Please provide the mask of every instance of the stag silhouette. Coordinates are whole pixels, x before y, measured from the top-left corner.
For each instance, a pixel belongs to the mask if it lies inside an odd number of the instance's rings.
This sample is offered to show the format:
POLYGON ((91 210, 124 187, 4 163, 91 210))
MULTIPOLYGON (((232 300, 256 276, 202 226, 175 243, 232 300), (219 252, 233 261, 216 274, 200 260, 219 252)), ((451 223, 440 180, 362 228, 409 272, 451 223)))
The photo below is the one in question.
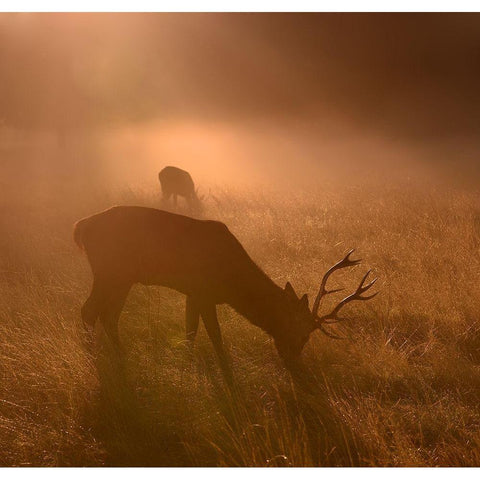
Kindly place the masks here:
POLYGON ((190 174, 186 171, 173 166, 167 166, 160 171, 158 176, 162 191, 162 201, 164 205, 168 204, 173 195, 173 204, 176 209, 177 205, 177 197, 180 196, 184 198, 191 210, 197 212, 200 210, 201 202, 196 192, 194 183, 190 174))
POLYGON ((82 308, 82 318, 87 331, 99 318, 112 343, 120 348, 118 332, 118 320, 131 286, 136 283, 169 287, 186 295, 186 337, 189 344, 193 345, 201 317, 218 356, 222 369, 228 374, 230 370, 223 346, 216 310, 216 304, 228 304, 252 323, 272 336, 279 354, 288 366, 296 361, 312 332, 319 329, 329 336, 336 337, 325 329, 326 325, 343 320, 339 315, 342 308, 352 300, 368 300, 377 294, 362 296, 375 283, 376 279, 365 285, 368 271, 353 294, 346 297, 327 314, 319 315, 320 302, 324 296, 339 290, 326 290, 327 280, 334 271, 359 264, 359 260, 351 260, 352 249, 342 260, 331 267, 323 277, 318 294, 310 311, 306 293, 300 299, 289 282, 284 288, 279 287, 257 266, 225 224, 216 221, 200 220, 151 208, 131 206, 117 206, 76 222, 74 229, 74 241, 87 255, 93 274, 93 285, 91 293, 82 308))

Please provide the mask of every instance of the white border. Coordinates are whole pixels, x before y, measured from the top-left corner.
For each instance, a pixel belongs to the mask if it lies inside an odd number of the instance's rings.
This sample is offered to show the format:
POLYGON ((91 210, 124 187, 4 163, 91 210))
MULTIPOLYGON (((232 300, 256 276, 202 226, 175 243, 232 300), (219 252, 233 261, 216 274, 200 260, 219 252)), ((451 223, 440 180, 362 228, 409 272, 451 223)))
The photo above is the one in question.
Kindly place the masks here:
POLYGON ((344 478, 349 478, 353 480, 405 480, 405 477, 416 479, 432 478, 446 480, 450 480, 452 475, 463 479, 474 480, 478 479, 479 470, 475 468, 349 468, 208 468, 125 468, 0 468, 0 475, 7 480, 21 480, 30 476, 40 480, 54 480, 67 478, 71 480, 84 479, 86 476, 104 480, 106 476, 112 475, 115 480, 130 479, 134 477, 143 480, 176 480, 185 478, 199 480, 224 480, 226 476, 231 480, 245 480, 245 476, 260 480, 268 480, 291 479, 295 476, 310 480, 340 480, 344 478))
MULTIPOLYGON (((57 0, 26 0, 14 1, 8 0, 0 5, 1 12, 47 12, 51 11, 72 12, 102 12, 106 11, 127 12, 137 11, 152 12, 264 12, 284 11, 297 12, 309 11, 332 12, 346 12, 350 11, 365 12, 379 11, 388 12, 447 12, 452 11, 461 12, 478 11, 480 4, 471 0, 458 0, 454 2, 448 2, 444 0, 430 1, 397 0, 386 2, 371 0, 314 1, 310 0, 299 0, 293 1, 237 0, 228 2, 216 0, 183 0, 163 2, 151 0, 138 0, 134 2, 125 0, 110 1, 102 0, 92 0, 61 2, 57 0)), ((338 479, 349 477, 358 480, 404 480, 405 476, 416 478, 432 477, 450 479, 452 475, 459 476, 463 479, 478 479, 479 470, 474 468, 459 468, 437 469, 415 468, 321 468, 284 469, 250 468, 247 473, 244 469, 203 468, 199 469, 183 468, 110 468, 106 471, 102 468, 30 468, 26 469, 10 468, 1 468, 0 473, 4 479, 15 480, 33 476, 40 480, 53 480, 67 476, 73 480, 86 477, 102 478, 106 475, 115 475, 115 480, 139 475, 142 479, 168 480, 195 476, 195 480, 215 480, 228 474, 229 480, 244 480, 245 475, 263 480, 285 478, 298 475, 305 479, 320 480, 338 479)))
POLYGON ((169 0, 165 1, 145 0, 83 0, 71 0, 63 2, 59 0, 4 0, 0 5, 1 12, 104 12, 108 11, 121 12, 265 12, 420 12, 479 12, 480 5, 478 1, 470 0, 390 0, 386 1, 376 0, 250 0, 169 0))

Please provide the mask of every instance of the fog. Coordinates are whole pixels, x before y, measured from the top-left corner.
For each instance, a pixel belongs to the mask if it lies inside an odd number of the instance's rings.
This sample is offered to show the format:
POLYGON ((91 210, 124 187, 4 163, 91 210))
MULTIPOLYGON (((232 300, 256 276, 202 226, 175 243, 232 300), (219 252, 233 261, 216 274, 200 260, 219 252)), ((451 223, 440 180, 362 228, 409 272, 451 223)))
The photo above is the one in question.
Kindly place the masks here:
POLYGON ((480 374, 480 255, 479 126, 480 16, 473 14, 45 14, 0 14, 0 453, 0 466, 324 466, 480 466, 479 408, 480 374), (191 181, 185 189, 161 197, 158 172, 169 164, 189 170, 200 195, 193 195, 191 181), (114 205, 152 207, 224 223, 227 227, 143 209, 118 208, 96 216, 114 205), (310 335, 299 362, 283 362, 277 347, 296 352, 310 335), (222 353, 219 326, 229 359, 222 353), (200 312, 203 322, 193 345, 200 312))
POLYGON ((169 163, 188 169, 203 185, 263 185, 313 188, 328 182, 360 183, 377 178, 407 182, 424 181, 450 183, 476 188, 480 99, 476 82, 479 72, 480 15, 472 14, 18 14, 0 14, 0 83, 0 144, 3 162, 16 162, 19 174, 54 175, 84 165, 91 176, 100 176, 116 184, 154 184, 158 170, 169 163))

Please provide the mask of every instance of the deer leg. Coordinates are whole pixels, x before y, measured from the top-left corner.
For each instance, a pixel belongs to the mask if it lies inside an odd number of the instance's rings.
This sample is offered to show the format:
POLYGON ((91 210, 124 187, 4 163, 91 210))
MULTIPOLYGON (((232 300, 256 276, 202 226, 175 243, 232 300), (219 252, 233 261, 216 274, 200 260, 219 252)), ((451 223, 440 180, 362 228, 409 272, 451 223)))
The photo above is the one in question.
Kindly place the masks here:
POLYGON ((121 285, 111 286, 108 298, 100 315, 100 319, 109 340, 113 346, 118 352, 123 353, 119 338, 118 325, 119 318, 129 292, 131 285, 129 284, 125 284, 121 285))
POLYGON ((212 342, 220 363, 220 366, 228 383, 232 385, 233 379, 232 371, 231 369, 229 360, 224 349, 216 311, 216 305, 215 304, 202 307, 201 313, 204 324, 209 337, 212 342))
POLYGON ((81 309, 81 316, 83 323, 85 335, 83 339, 84 345, 88 352, 94 353, 95 345, 95 324, 100 315, 106 300, 106 286, 104 282, 94 277, 94 279, 91 292, 81 309))
POLYGON ((172 193, 163 191, 162 194, 162 205, 164 206, 168 205, 171 195, 171 194, 172 193))
POLYGON ((190 351, 193 351, 193 347, 199 324, 200 316, 200 309, 198 303, 191 297, 187 295, 186 302, 186 338, 188 347, 190 351))
POLYGON ((197 213, 198 213, 198 204, 194 195, 190 195, 186 197, 186 198, 190 213, 193 215, 197 213))
POLYGON ((81 309, 81 315, 84 326, 87 331, 92 330, 99 315, 104 298, 105 292, 102 284, 99 280, 94 278, 91 292, 88 298, 83 305, 81 309))

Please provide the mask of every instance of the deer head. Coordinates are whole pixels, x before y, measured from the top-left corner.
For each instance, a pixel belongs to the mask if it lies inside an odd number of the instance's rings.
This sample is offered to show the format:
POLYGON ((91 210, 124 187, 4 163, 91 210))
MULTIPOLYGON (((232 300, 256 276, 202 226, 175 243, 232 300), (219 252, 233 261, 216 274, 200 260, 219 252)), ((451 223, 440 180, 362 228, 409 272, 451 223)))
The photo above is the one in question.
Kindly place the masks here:
POLYGON ((280 355, 287 363, 299 357, 311 334, 318 329, 323 333, 331 338, 338 339, 342 338, 326 330, 326 326, 348 319, 339 316, 340 312, 344 306, 355 300, 363 301, 368 300, 376 296, 379 292, 369 295, 362 295, 376 283, 377 277, 366 284, 370 271, 365 274, 354 292, 344 298, 328 313, 320 315, 319 310, 322 299, 327 295, 341 291, 342 289, 327 290, 326 285, 331 274, 338 270, 360 264, 361 260, 352 260, 350 257, 355 250, 351 250, 343 259, 328 269, 322 279, 319 290, 311 310, 309 309, 308 298, 306 294, 299 298, 295 293, 293 288, 288 281, 285 287, 284 292, 285 307, 283 327, 274 337, 276 346, 280 355))

